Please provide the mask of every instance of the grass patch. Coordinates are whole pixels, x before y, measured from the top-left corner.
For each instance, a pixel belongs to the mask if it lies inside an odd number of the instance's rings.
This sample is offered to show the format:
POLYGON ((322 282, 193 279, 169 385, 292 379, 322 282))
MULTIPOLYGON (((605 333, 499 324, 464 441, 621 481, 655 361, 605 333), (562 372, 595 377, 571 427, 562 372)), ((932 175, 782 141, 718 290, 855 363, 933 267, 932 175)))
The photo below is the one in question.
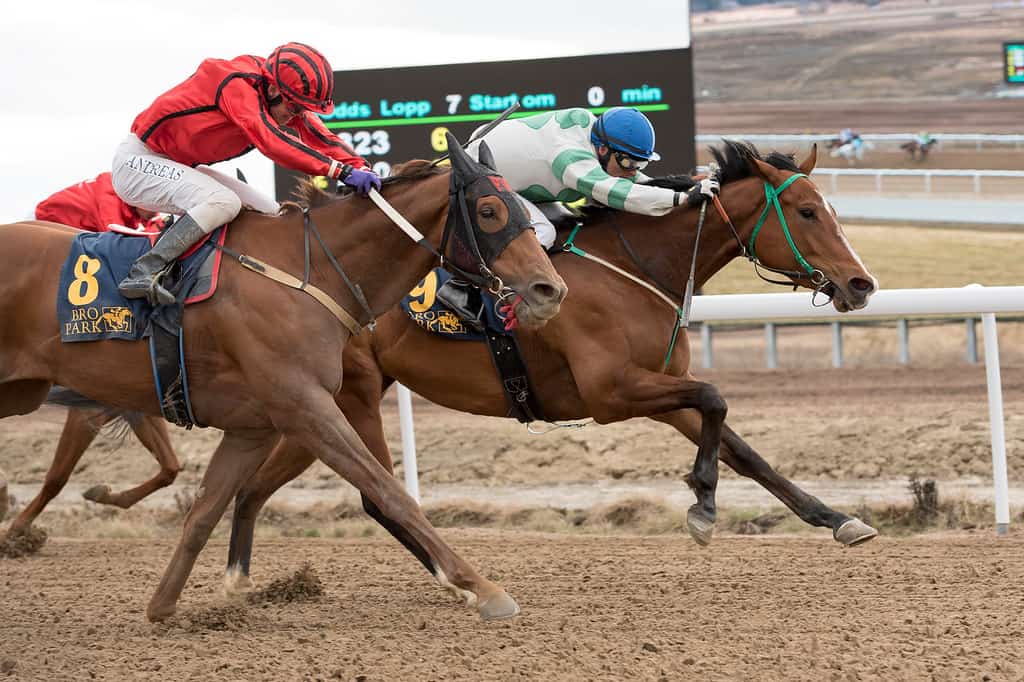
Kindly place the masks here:
MULTIPOLYGON (((974 282, 990 286, 1015 285, 1019 283, 1019 252, 1024 249, 1024 232, 896 226, 843 225, 846 235, 863 262, 877 278, 881 287, 887 289, 947 287, 959 287, 974 282)), ((779 293, 782 288, 760 281, 746 261, 736 259, 704 285, 704 294, 779 293)))

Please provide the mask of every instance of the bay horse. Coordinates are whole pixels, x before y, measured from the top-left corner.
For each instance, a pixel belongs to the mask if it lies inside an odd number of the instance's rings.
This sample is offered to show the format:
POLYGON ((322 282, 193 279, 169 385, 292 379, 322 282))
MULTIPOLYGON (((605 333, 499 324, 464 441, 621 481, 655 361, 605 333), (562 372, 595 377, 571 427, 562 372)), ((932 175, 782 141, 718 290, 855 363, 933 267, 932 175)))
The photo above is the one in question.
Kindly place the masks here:
MULTIPOLYGON (((515 290, 517 317, 526 325, 540 325, 557 314, 567 289, 533 234, 524 234, 529 220, 518 198, 492 169, 471 159, 450 137, 451 169, 414 161, 384 183, 380 194, 424 234, 416 244, 368 201, 347 195, 305 212, 294 207, 275 217, 246 212, 231 224, 226 245, 250 271, 267 265, 298 274, 309 264, 309 283, 323 295, 318 298, 225 263, 216 296, 186 310, 184 336, 192 407, 197 421, 224 430, 224 437, 211 459, 185 522, 181 539, 145 612, 151 621, 160 621, 172 615, 195 561, 231 499, 275 447, 281 434, 305 452, 312 452, 365 495, 383 523, 392 526, 430 565, 437 582, 474 605, 484 619, 512 617, 519 606, 499 585, 481 576, 443 541, 416 504, 364 445, 333 399, 342 384, 342 351, 353 333, 337 310, 358 311, 349 322, 357 329, 391 308, 435 264, 439 240, 445 260, 496 291, 515 290), (309 250, 308 231, 322 224, 321 249, 309 250)), ((160 415, 147 343, 116 340, 62 344, 56 314, 58 277, 76 231, 32 222, 0 226, 0 321, 0 417, 36 411, 56 383, 103 405, 160 415)))
MULTIPOLYGON (((548 420, 573 420, 591 417, 601 425, 643 416, 670 425, 699 447, 694 472, 685 478, 698 498, 687 517, 688 531, 701 545, 709 542, 715 519, 716 455, 736 471, 759 482, 808 524, 831 528, 835 540, 849 547, 874 538, 878 533, 864 522, 832 509, 781 476, 724 422, 727 406, 713 386, 696 380, 690 372, 690 349, 683 333, 664 368, 666 349, 678 316, 653 292, 592 261, 564 252, 552 260, 572 291, 559 316, 542 329, 518 331, 518 339, 535 393, 548 420)), ((700 286, 736 257, 756 252, 755 265, 785 273, 788 282, 829 295, 837 312, 863 308, 878 285, 848 242, 831 206, 808 177, 815 164, 816 147, 799 166, 791 157, 773 152, 764 160, 753 146, 728 140, 722 148, 710 150, 721 168, 721 202, 728 214, 708 210, 696 261, 695 285, 700 286), (774 197, 779 203, 778 214, 764 207, 774 197), (813 264, 812 274, 799 268, 802 261, 813 264), (735 219, 736 236, 725 220, 735 219)), ((508 418, 508 404, 486 344, 447 339, 423 330, 398 307, 388 312, 374 331, 361 334, 344 351, 345 382, 337 402, 384 468, 394 471, 379 412, 383 392, 396 380, 435 403, 463 412, 508 418)), ((679 208, 659 218, 599 208, 590 208, 575 244, 680 300, 693 256, 698 211, 679 208)), ((258 511, 274 491, 303 472, 316 457, 286 438, 237 495, 228 562, 228 584, 248 588, 254 530, 258 511)), ((653 183, 685 191, 694 181, 687 177, 670 177, 653 183)))
POLYGON ((926 161, 932 147, 937 143, 937 139, 933 138, 924 139, 916 137, 915 138, 900 145, 900 149, 905 151, 909 160, 913 161, 922 162, 926 161))

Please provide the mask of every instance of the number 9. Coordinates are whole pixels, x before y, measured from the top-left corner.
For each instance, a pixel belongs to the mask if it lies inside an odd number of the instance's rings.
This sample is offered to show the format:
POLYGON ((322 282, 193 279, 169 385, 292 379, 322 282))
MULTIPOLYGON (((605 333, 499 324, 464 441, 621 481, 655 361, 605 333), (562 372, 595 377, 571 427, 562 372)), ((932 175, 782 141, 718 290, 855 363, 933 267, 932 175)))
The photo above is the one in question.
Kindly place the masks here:
POLYGON ((434 151, 442 153, 448 150, 447 140, 445 135, 449 130, 444 126, 433 129, 430 136, 432 147, 434 151))
POLYGON ((420 283, 409 292, 410 299, 409 308, 412 312, 420 313, 429 310, 434 304, 436 298, 437 284, 437 272, 431 271, 420 283))

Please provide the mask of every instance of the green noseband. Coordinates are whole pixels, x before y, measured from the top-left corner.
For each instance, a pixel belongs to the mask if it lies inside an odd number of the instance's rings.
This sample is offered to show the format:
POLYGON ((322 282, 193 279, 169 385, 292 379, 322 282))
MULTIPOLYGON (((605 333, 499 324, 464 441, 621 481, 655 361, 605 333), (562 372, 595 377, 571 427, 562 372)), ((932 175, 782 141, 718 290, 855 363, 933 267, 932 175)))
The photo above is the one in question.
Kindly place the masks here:
POLYGON ((778 197, 785 189, 798 179, 808 177, 802 173, 795 173, 784 181, 779 187, 775 188, 768 182, 764 182, 766 204, 758 220, 749 240, 748 250, 750 257, 756 261, 755 241, 760 230, 766 221, 771 207, 773 206, 778 217, 785 237, 798 263, 809 276, 813 276, 816 271, 806 260, 799 251, 792 237, 782 210, 778 197))

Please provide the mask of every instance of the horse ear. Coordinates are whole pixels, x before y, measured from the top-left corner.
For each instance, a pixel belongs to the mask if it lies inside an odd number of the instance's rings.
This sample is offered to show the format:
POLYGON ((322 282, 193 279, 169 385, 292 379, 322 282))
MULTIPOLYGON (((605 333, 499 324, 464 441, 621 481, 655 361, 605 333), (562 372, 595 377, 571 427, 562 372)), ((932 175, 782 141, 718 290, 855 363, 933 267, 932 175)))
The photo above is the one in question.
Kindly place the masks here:
POLYGON ((749 157, 748 162, 753 174, 760 177, 774 186, 781 184, 780 172, 773 166, 759 159, 749 157))
POLYGON ((459 178, 464 178, 469 176, 473 167, 474 162, 470 156, 466 153, 461 144, 450 132, 446 132, 445 135, 448 147, 448 152, 453 171, 459 178))
POLYGON ((812 146, 808 156, 798 166, 801 172, 806 175, 810 175, 816 165, 817 151, 817 145, 815 142, 812 146))
POLYGON ((484 140, 480 142, 478 153, 479 162, 488 168, 493 172, 497 173, 496 163, 492 152, 484 140))

